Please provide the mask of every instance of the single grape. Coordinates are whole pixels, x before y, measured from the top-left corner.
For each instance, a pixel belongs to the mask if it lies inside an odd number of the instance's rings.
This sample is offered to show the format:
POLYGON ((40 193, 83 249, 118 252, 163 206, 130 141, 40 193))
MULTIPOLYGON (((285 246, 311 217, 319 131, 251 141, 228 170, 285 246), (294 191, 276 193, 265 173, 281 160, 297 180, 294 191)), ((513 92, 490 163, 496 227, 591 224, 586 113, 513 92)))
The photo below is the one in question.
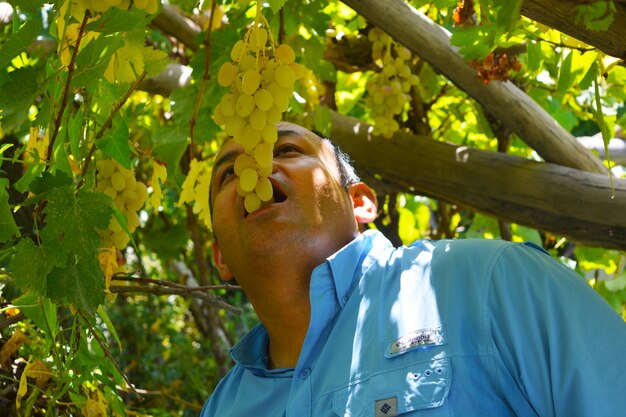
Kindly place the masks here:
POLYGON ((273 103, 273 99, 271 93, 266 89, 261 89, 257 90, 254 96, 256 106, 261 110, 266 112, 272 107, 273 103))
POLYGON ((239 136, 234 137, 235 142, 241 144, 247 152, 252 150, 261 140, 261 132, 253 128, 248 124, 244 126, 239 136))
POLYGON ((296 79, 295 74, 293 70, 290 66, 285 64, 281 64, 276 68, 274 73, 276 81, 280 86, 287 88, 292 87, 296 79))
POLYGON ((226 119, 225 130, 226 134, 233 137, 238 135, 241 131, 245 123, 243 118, 236 114, 226 119))
POLYGON ((248 47, 246 43, 242 40, 238 40, 235 44, 231 50, 231 52, 230 56, 232 61, 235 62, 239 62, 242 57, 248 52, 248 47))
POLYGON ((247 168, 240 174, 240 184, 243 191, 247 192, 251 192, 255 187, 258 180, 258 175, 256 171, 252 168, 247 168))
POLYGON ((252 51, 257 52, 264 48, 267 41, 267 32, 264 28, 258 27, 254 27, 250 29, 249 42, 250 47, 252 51))
POLYGON ((250 124, 253 129, 260 131, 266 127, 267 123, 267 113, 263 111, 256 107, 251 113, 249 117, 250 124))
POLYGON ((229 62, 225 62, 220 68, 218 72, 218 76, 217 78, 218 82, 221 86, 226 87, 230 86, 235 80, 238 70, 237 66, 229 62))
POLYGON ((244 207, 248 213, 251 213, 257 210, 261 207, 261 199, 254 193, 250 193, 245 196, 244 201, 244 207))
POLYGON ((241 89, 242 93, 246 95, 250 95, 254 94, 257 90, 261 81, 261 76, 256 69, 250 69, 245 72, 243 76, 242 81, 241 89))
POLYGON ((273 144, 277 141, 277 130, 274 124, 272 123, 271 125, 269 122, 261 132, 261 137, 263 141, 263 142, 274 145, 273 144))
POLYGON ((255 107, 255 104, 253 96, 247 94, 243 94, 238 97, 236 102, 235 109, 237 115, 243 118, 249 116, 255 107))
POLYGON ((275 51, 275 56, 278 61, 283 64, 290 64, 295 62, 295 54, 293 50, 290 46, 286 44, 281 44, 275 51))
POLYGON ((273 196, 273 192, 272 185, 270 181, 267 177, 261 177, 258 181, 254 191, 261 201, 266 202, 271 200, 273 196))
POLYGON ((263 167, 267 167, 272 165, 273 159, 273 145, 266 143, 259 143, 254 149, 254 157, 259 165, 259 166, 263 167))
POLYGON ((241 153, 243 154, 238 155, 235 161, 234 166, 234 171, 237 176, 240 176, 244 169, 254 167, 255 161, 253 157, 245 153, 241 153))
POLYGON ((225 94, 222 98, 220 102, 219 107, 222 113, 225 117, 229 117, 235 115, 235 107, 236 99, 233 94, 225 94))
POLYGON ((111 177, 111 183, 113 187, 116 191, 121 191, 125 188, 126 184, 126 182, 123 175, 118 171, 119 172, 114 172, 111 177))

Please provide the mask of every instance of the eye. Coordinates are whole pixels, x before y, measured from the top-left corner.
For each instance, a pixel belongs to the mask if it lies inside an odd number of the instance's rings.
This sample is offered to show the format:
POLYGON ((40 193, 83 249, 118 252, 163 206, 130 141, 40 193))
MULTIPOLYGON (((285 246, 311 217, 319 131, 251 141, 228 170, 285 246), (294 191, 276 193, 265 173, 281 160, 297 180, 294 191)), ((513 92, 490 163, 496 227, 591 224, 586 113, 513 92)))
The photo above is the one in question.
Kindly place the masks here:
POLYGON ((227 180, 235 175, 234 170, 234 166, 232 165, 223 169, 218 179, 218 182, 221 186, 227 180))
POLYGON ((295 145, 287 143, 281 145, 276 148, 275 152, 275 156, 278 156, 290 153, 301 153, 300 149, 298 149, 295 145))

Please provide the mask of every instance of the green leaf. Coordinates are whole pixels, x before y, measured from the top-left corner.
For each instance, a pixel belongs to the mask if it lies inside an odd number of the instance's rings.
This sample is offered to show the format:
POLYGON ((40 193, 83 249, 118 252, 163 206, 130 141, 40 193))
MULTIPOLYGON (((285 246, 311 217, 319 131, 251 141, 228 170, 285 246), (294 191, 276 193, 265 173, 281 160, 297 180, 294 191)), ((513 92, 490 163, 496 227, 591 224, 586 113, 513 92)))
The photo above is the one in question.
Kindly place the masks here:
POLYGON ((36 14, 40 12, 43 6, 46 1, 42 0, 13 0, 8 3, 18 7, 22 12, 26 12, 30 14, 36 14))
POLYGON ((81 153, 80 146, 82 130, 83 118, 81 113, 79 113, 70 118, 68 130, 68 134, 70 145, 70 151, 77 161, 82 156, 81 153))
POLYGON ((34 322, 36 326, 45 332, 51 340, 54 340, 57 328, 57 323, 56 306, 50 299, 42 297, 34 293, 29 292, 12 301, 12 304, 19 308, 28 318, 34 322))
POLYGON ((10 264, 14 281, 22 290, 31 292, 38 295, 46 295, 47 291, 46 282, 46 278, 49 272, 55 267, 62 267, 65 263, 65 254, 61 248, 60 244, 53 238, 45 234, 46 238, 44 243, 38 246, 29 238, 22 239, 16 247, 16 253, 10 264))
POLYGON ((97 148, 103 151, 105 155, 114 159, 127 169, 131 168, 130 150, 129 143, 129 130, 127 124, 123 119, 118 125, 112 135, 104 137, 97 142, 97 148))
POLYGON ((599 0, 592 3, 577 5, 575 21, 578 24, 583 23, 587 29, 595 31, 607 31, 614 19, 614 15, 616 10, 613 0, 599 0))
POLYGON ((41 75, 41 69, 32 67, 23 67, 10 72, 7 76, 7 81, 0 85, 0 105, 3 129, 18 128, 27 118, 29 109, 34 102, 41 89, 45 89, 46 83, 38 80, 38 76, 41 75))
POLYGON ((331 114, 330 110, 328 106, 322 105, 317 108, 314 115, 314 123, 315 129, 324 134, 327 135, 329 134, 331 126, 331 114))
POLYGON ((89 88, 101 79, 114 53, 119 49, 124 46, 124 42, 121 37, 105 36, 101 36, 92 40, 81 50, 76 58, 76 62, 78 66, 72 80, 72 85, 76 87, 84 87, 89 88))
POLYGON ((110 318, 104 306, 100 305, 97 310, 98 314, 104 323, 106 324, 107 328, 117 343, 120 350, 122 349, 122 345, 120 339, 110 318))
POLYGON ((61 301, 72 304, 77 308, 92 313, 96 310, 98 306, 104 302, 104 295, 105 279, 97 258, 97 251, 90 254, 76 255, 64 268, 55 268, 48 274, 47 285, 47 295, 52 299, 61 301))
POLYGON ((82 189, 75 193, 71 186, 52 189, 48 196, 48 203, 45 209, 47 227, 54 231, 60 239, 64 250, 69 253, 83 253, 88 252, 96 256, 101 240, 97 230, 107 228, 112 215, 111 199, 105 194, 88 191, 82 189))
POLYGON ((286 0, 268 0, 268 5, 269 3, 270 7, 274 13, 278 13, 280 9, 284 6, 286 0))
POLYGON ((0 49, 0 68, 6 67, 11 61, 15 57, 26 50, 26 47, 32 44, 42 29, 41 21, 38 19, 31 19, 24 24, 17 33, 13 34, 2 46, 0 49))
POLYGON ((39 195, 51 190, 52 189, 65 186, 72 184, 72 178, 63 171, 58 171, 53 174, 49 172, 45 172, 39 177, 34 179, 31 183, 28 189, 34 194, 39 195))
POLYGON ((503 6, 498 9, 497 20, 497 25, 503 29, 508 32, 512 32, 515 28, 520 17, 520 11, 522 0, 507 0, 503 6))
POLYGON ((105 35, 121 32, 131 31, 139 27, 145 26, 146 22, 147 22, 146 15, 143 11, 135 9, 127 10, 123 10, 116 7, 111 7, 98 19, 89 23, 86 27, 87 30, 101 33, 105 35))
POLYGON ((453 33, 450 40, 451 44, 460 48, 459 53, 467 60, 482 59, 489 55, 494 49, 494 43, 495 31, 492 25, 485 25, 483 26, 476 26, 460 28, 453 33))
POLYGON ((574 76, 572 72, 572 59, 574 54, 570 51, 567 55, 562 61, 559 67, 559 77, 557 83, 557 90, 559 93, 563 93, 567 91, 571 86, 574 80, 574 76))
POLYGON ((9 204, 9 197, 7 189, 9 184, 9 180, 5 178, 0 178, 0 243, 6 242, 14 237, 20 237, 20 232, 13 217, 9 204))
POLYGON ((151 76, 157 75, 165 69, 170 60, 166 52, 150 48, 144 48, 144 68, 148 75, 151 76))
POLYGON ((154 133, 153 140, 154 146, 153 151, 156 158, 165 163, 169 168, 174 170, 178 169, 179 163, 187 147, 188 141, 188 133, 178 128, 168 126, 158 130, 154 133))
POLYGON ((14 189, 21 193, 25 192, 29 187, 32 181, 41 175, 45 168, 45 164, 30 164, 18 182, 16 182, 13 186, 14 189))

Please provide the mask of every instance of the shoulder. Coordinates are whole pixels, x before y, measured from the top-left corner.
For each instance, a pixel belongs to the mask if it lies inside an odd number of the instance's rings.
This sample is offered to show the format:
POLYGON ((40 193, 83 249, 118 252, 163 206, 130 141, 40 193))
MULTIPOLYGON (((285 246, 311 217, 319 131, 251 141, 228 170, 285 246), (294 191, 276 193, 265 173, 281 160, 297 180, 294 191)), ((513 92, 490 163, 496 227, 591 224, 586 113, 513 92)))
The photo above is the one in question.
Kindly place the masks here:
POLYGON ((219 415, 223 415, 223 411, 232 405, 238 394, 238 387, 241 381, 243 374, 243 369, 240 365, 236 364, 218 384, 213 392, 206 402, 199 417, 210 417, 219 415))

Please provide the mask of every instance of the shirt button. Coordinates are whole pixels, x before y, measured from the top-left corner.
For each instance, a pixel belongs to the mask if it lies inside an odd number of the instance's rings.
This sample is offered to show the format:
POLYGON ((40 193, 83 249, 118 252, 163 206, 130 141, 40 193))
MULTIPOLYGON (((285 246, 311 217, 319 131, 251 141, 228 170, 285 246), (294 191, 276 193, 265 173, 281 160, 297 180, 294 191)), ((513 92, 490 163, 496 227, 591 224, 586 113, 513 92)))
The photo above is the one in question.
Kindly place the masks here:
POLYGON ((311 373, 311 372, 310 368, 305 368, 305 369, 301 371, 300 375, 301 379, 307 379, 311 373))
POLYGON ((346 296, 342 298, 342 302, 344 305, 348 302, 349 298, 346 296))

